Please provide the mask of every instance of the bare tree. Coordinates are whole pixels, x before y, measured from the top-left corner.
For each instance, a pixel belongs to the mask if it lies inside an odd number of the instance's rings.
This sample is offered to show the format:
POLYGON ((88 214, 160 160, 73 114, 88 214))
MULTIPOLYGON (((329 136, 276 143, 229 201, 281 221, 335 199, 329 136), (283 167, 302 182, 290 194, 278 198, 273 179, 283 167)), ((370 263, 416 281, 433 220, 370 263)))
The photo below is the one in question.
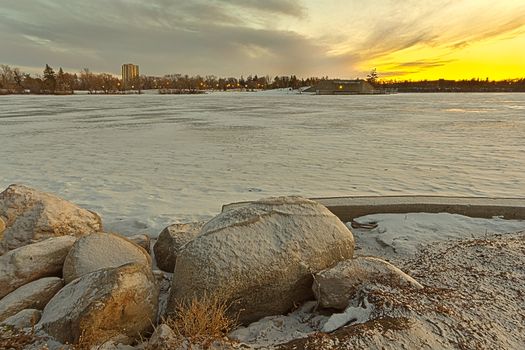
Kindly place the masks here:
POLYGON ((8 90, 12 89, 15 82, 14 77, 13 69, 10 66, 6 65, 0 65, 0 88, 8 90))

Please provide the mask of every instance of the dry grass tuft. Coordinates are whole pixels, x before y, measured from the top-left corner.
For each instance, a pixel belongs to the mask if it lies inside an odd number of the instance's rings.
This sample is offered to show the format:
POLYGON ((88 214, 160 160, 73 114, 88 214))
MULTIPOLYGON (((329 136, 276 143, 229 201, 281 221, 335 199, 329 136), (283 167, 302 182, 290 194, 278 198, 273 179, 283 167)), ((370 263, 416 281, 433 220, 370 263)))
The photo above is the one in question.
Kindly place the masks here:
POLYGON ((194 298, 187 302, 179 302, 176 306, 174 315, 164 321, 174 332, 180 341, 188 340, 192 344, 197 344, 208 348, 214 341, 224 340, 227 334, 231 331, 238 325, 237 321, 238 317, 233 317, 227 312, 232 304, 218 296, 206 294, 199 298, 194 298))

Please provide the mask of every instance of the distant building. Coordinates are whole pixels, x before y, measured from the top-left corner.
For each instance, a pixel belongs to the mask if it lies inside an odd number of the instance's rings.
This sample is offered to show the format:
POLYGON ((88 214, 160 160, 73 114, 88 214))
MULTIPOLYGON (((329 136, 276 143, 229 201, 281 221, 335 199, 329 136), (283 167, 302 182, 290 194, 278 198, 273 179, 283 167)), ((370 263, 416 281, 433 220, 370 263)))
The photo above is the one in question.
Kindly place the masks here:
POLYGON ((124 90, 133 89, 136 82, 136 79, 139 75, 139 67, 140 66, 129 63, 127 64, 123 64, 122 67, 122 87, 124 90))
POLYGON ((306 92, 313 92, 319 95, 341 95, 364 94, 371 94, 376 93, 375 89, 369 82, 365 80, 358 79, 356 80, 322 80, 317 84, 303 91, 306 92))

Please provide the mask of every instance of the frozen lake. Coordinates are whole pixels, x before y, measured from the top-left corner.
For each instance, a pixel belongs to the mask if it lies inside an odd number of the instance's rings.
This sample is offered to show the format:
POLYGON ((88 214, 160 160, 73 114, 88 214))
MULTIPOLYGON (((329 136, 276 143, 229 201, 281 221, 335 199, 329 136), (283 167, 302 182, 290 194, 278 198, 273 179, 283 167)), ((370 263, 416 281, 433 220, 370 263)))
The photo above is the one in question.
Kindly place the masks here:
POLYGON ((102 214, 106 227, 126 233, 145 231, 156 234, 169 223, 205 219, 219 212, 222 204, 274 195, 293 194, 308 196, 395 195, 407 194, 525 197, 525 94, 402 94, 382 96, 317 96, 265 93, 215 93, 206 95, 60 96, 0 96, 0 186, 1 190, 13 183, 20 183, 56 194, 102 214))

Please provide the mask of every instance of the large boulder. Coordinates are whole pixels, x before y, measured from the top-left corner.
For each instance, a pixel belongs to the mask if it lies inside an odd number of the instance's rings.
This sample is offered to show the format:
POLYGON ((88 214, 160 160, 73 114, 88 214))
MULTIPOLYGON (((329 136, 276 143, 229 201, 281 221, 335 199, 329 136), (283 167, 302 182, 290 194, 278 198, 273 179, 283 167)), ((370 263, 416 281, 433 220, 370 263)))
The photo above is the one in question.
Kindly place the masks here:
POLYGON ((147 266, 151 269, 151 257, 144 249, 120 235, 109 233, 95 233, 81 238, 77 240, 69 252, 64 262, 63 269, 63 276, 66 284, 83 275, 103 268, 116 267, 129 263, 138 263, 147 266))
POLYGON ((205 225, 200 235, 184 246, 177 258, 168 308, 168 312, 175 312, 177 304, 192 298, 199 298, 205 294, 217 296, 233 303, 230 312, 239 315, 239 320, 244 323, 250 322, 265 316, 285 313, 294 306, 313 297, 311 288, 313 280, 312 274, 332 266, 338 262, 352 257, 354 248, 353 235, 345 225, 325 207, 313 201, 298 197, 280 197, 264 199, 220 214, 205 225))
POLYGON ((98 270, 83 276, 67 285, 57 293, 45 307, 38 328, 55 338, 62 343, 77 343, 81 335, 86 339, 90 339, 94 344, 100 344, 119 334, 136 339, 151 329, 157 313, 158 293, 151 269, 146 265, 133 263, 118 267, 98 270))
POLYGON ((423 288, 421 284, 395 266, 381 259, 373 257, 359 257, 339 262, 336 266, 322 271, 316 274, 312 288, 317 300, 318 300, 321 307, 338 309, 342 310, 347 308, 351 299, 355 297, 357 292, 362 288, 368 285, 380 284, 388 286, 406 288, 414 288, 419 289, 423 288))
POLYGON ((25 309, 43 309, 48 302, 63 286, 63 282, 61 278, 55 277, 47 277, 29 283, 15 290, 0 300, 0 321, 1 321, 25 309))
POLYGON ((77 206, 72 203, 50 194, 38 191, 22 185, 11 185, 0 194, 0 217, 5 223, 5 231, 0 236, 0 254, 27 244, 40 241, 48 238, 66 235, 79 236, 101 231, 102 227, 100 217, 95 213, 77 206))
POLYGON ((196 222, 192 223, 183 223, 173 224, 165 228, 159 235, 158 239, 154 245, 154 252, 157 265, 160 269, 168 272, 173 273, 177 256, 182 246, 183 246, 199 235, 204 224, 204 222, 196 222))
POLYGON ((10 251, 0 257, 0 298, 2 298, 16 289, 28 283, 44 277, 61 276, 63 263, 76 238, 71 236, 63 236, 48 239, 40 242, 24 246, 10 251))

